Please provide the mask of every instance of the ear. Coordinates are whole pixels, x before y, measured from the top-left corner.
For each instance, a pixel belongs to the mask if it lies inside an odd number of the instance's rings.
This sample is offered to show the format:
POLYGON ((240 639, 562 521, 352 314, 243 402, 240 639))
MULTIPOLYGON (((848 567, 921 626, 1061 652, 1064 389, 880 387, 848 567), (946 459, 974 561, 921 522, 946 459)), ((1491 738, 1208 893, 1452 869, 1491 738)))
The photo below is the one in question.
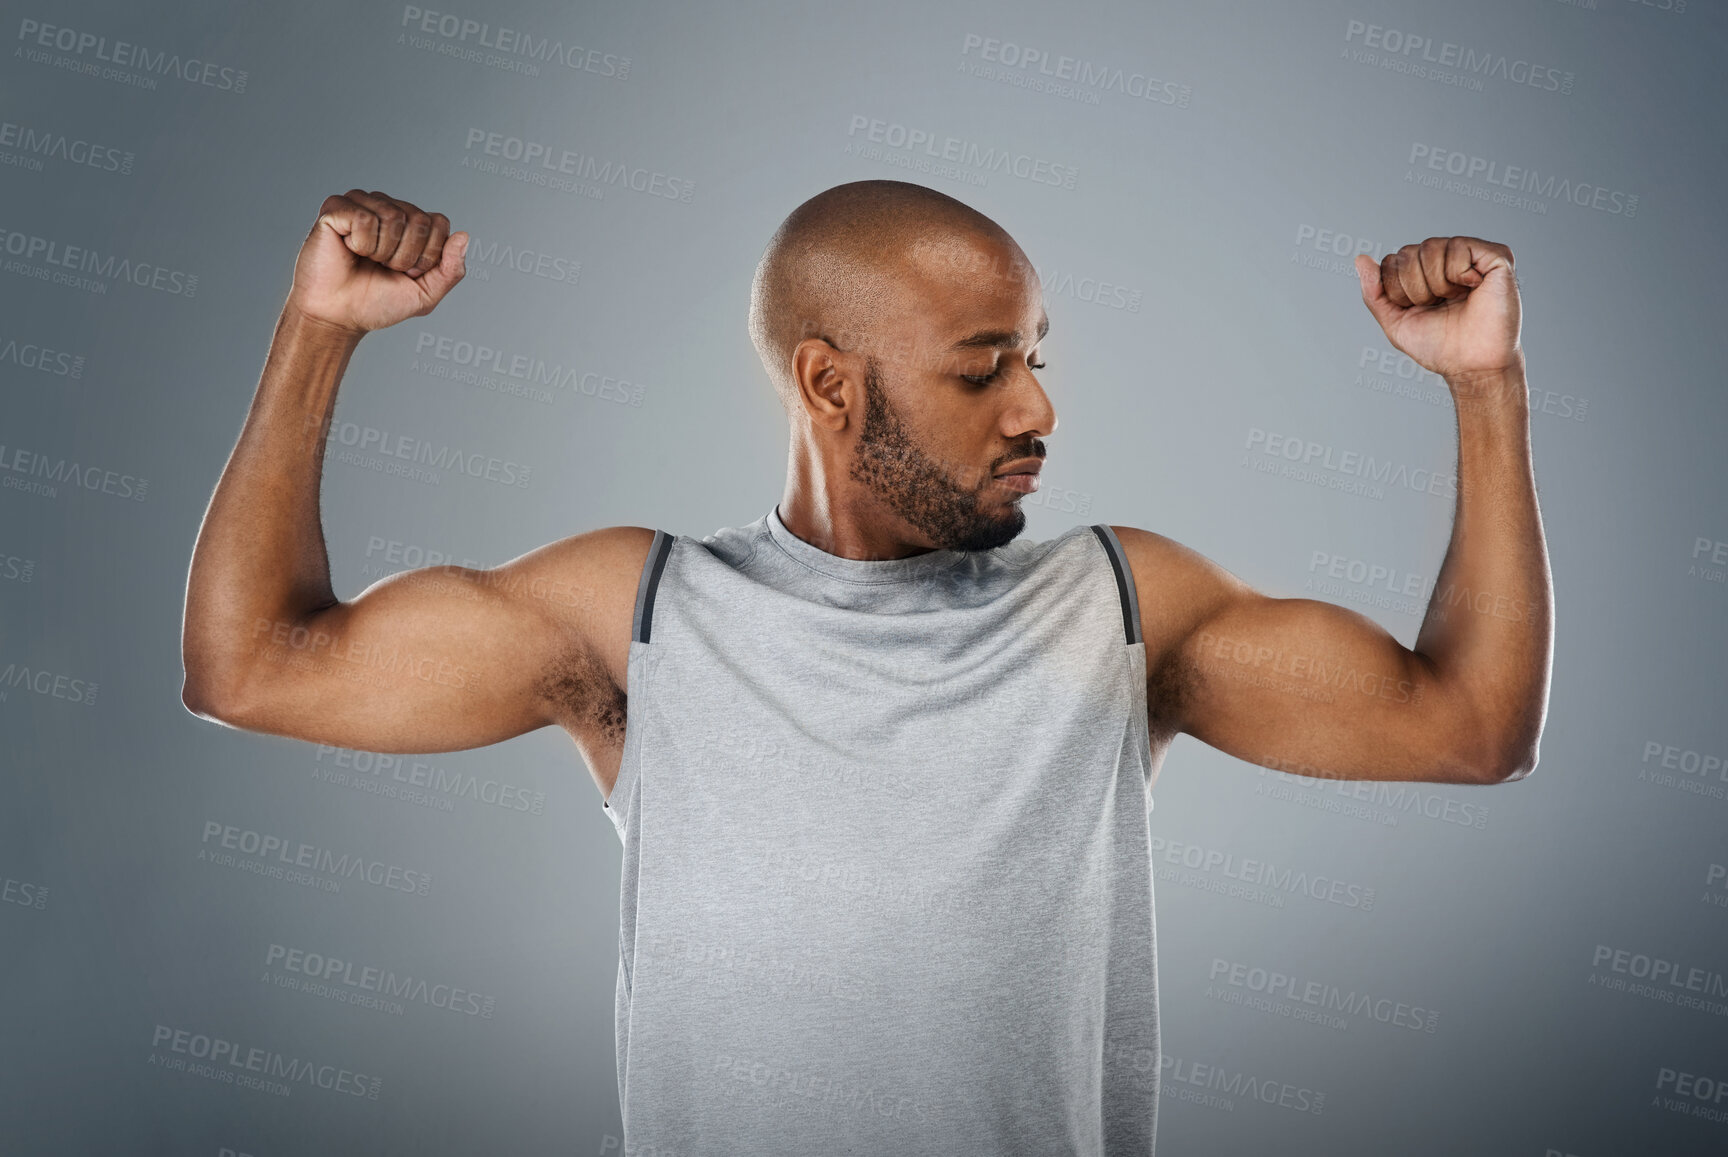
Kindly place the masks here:
POLYGON ((792 369, 795 387, 804 409, 814 423, 836 431, 846 428, 849 415, 862 401, 862 365, 856 355, 843 353, 822 338, 806 338, 795 347, 792 358, 792 369))

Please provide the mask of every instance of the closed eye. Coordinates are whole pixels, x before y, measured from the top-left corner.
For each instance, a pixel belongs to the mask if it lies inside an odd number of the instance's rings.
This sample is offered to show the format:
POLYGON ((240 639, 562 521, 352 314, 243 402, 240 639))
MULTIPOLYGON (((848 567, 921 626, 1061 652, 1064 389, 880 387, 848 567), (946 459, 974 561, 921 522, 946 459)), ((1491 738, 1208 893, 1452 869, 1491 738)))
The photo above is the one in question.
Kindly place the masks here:
MULTIPOLYGON (((985 375, 960 375, 962 379, 979 386, 986 386, 998 376, 1000 370, 994 370, 990 373, 985 375)), ((1047 367, 1045 361, 1027 364, 1030 369, 1039 370, 1047 367)))

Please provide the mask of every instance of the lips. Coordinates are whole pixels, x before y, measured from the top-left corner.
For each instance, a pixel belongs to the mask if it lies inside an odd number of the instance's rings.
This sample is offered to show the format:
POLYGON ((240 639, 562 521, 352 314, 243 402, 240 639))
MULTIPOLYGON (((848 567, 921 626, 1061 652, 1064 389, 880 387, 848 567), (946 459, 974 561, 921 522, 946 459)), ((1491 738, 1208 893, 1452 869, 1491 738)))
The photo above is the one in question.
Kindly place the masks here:
POLYGON ((998 479, 1017 474, 1024 474, 1037 475, 1042 469, 1042 459, 1031 458, 1019 460, 1010 464, 994 476, 998 479))
POLYGON ((1032 493, 1039 488, 1039 472, 1043 463, 1038 459, 1023 459, 1012 463, 1005 469, 994 476, 994 482, 1019 493, 1032 493))

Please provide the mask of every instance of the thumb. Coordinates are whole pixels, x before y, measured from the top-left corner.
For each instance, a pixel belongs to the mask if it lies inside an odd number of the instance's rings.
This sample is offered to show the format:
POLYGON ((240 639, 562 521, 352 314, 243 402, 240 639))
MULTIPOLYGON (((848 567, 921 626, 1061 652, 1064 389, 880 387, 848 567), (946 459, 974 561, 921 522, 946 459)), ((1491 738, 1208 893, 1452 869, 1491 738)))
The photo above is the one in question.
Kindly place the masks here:
POLYGON ((1382 283, 1379 263, 1365 254, 1358 254, 1354 261, 1364 304, 1384 330, 1402 311, 1385 293, 1382 283))
POLYGON ((465 231, 457 231, 448 238, 441 254, 439 264, 417 279, 418 283, 432 299, 434 303, 443 298, 465 275, 465 255, 470 237, 465 231))

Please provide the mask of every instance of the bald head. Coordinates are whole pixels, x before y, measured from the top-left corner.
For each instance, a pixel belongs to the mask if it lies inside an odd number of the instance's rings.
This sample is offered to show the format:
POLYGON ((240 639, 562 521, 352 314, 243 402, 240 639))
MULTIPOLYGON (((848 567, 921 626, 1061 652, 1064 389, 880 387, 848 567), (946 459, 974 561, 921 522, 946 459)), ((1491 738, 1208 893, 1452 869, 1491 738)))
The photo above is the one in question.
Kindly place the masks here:
POLYGON ((990 241, 1025 260, 1010 236, 990 218, 954 198, 921 185, 893 180, 865 180, 835 186, 803 202, 784 220, 770 240, 754 276, 750 317, 751 337, 787 413, 796 413, 797 387, 791 359, 799 342, 820 337, 844 352, 876 343, 893 315, 912 306, 920 275, 945 266, 958 274, 978 250, 967 242, 990 241))

